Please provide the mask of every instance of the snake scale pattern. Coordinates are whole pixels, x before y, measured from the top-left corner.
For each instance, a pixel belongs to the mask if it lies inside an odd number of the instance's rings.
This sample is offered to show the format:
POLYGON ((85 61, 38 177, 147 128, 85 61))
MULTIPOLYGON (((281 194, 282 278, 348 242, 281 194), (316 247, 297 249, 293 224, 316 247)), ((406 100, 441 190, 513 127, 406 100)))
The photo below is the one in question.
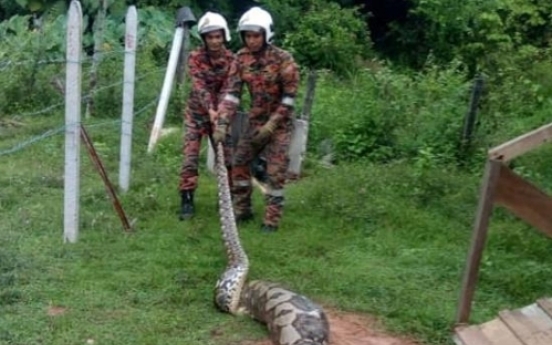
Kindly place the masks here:
POLYGON ((328 319, 322 308, 304 296, 289 290, 276 283, 258 280, 247 282, 247 276, 249 268, 249 260, 240 241, 232 205, 231 196, 228 181, 228 173, 225 165, 218 162, 224 162, 224 155, 222 143, 216 147, 216 173, 218 185, 219 207, 222 235, 228 259, 226 268, 217 281, 215 292, 215 304, 222 311, 235 315, 247 315, 267 326, 270 338, 274 345, 328 345, 330 333, 328 319))

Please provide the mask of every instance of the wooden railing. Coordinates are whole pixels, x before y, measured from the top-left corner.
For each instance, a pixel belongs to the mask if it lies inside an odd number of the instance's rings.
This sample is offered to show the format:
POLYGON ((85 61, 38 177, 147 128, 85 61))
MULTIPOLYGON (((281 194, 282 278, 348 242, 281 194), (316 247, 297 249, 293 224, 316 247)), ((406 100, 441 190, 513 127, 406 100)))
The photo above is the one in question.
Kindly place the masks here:
POLYGON ((470 247, 466 264, 456 316, 456 327, 469 323, 469 318, 476 285, 478 278, 479 268, 487 237, 489 221, 495 204, 503 207, 552 238, 552 198, 511 170, 507 165, 509 161, 534 149, 547 142, 552 140, 552 123, 551 123, 500 145, 489 150, 484 175, 482 181, 478 207, 470 247))

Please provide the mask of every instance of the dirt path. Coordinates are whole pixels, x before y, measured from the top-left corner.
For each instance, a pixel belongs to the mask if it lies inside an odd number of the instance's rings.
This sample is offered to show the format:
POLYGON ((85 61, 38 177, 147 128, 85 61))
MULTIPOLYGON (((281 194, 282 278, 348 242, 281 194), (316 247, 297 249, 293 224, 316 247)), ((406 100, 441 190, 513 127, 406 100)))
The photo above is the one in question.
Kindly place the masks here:
MULTIPOLYGON (((385 333, 382 328, 375 320, 366 316, 353 313, 348 313, 325 308, 329 318, 331 327, 331 340, 330 345, 418 345, 417 341, 403 337, 397 337, 385 333)), ((241 343, 241 345, 273 345, 268 339, 256 342, 248 341, 241 343)))

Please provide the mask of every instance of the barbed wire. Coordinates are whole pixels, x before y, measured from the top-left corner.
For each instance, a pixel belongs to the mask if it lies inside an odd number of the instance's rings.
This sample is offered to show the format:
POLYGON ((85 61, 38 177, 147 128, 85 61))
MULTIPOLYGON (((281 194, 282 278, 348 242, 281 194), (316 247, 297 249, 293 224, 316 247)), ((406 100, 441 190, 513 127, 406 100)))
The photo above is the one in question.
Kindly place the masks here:
POLYGON ((12 115, 11 117, 27 117, 45 114, 55 109, 64 105, 66 101, 62 101, 62 102, 57 103, 37 111, 19 114, 12 115))
MULTIPOLYGON (((53 136, 59 134, 65 130, 66 125, 62 125, 62 126, 49 130, 41 134, 34 136, 27 140, 16 144, 10 148, 4 150, 0 150, 0 157, 18 152, 28 147, 29 146, 53 136)), ((154 99, 138 110, 134 112, 134 117, 137 118, 148 109, 152 106, 158 102, 159 96, 156 96, 154 99)), ((87 125, 87 127, 92 128, 122 123, 122 119, 116 119, 87 125)))
MULTIPOLYGON (((138 110, 134 112, 134 119, 139 119, 141 114, 145 112, 149 108, 157 103, 159 99, 159 96, 156 96, 153 100, 149 102, 144 106, 138 110)), ((86 127, 88 128, 92 128, 99 127, 112 124, 119 124, 123 122, 123 119, 113 119, 115 120, 110 120, 102 122, 87 125, 86 127)))
POLYGON ((55 135, 60 133, 64 131, 66 126, 63 125, 55 129, 51 129, 39 135, 33 137, 28 140, 16 144, 12 147, 6 150, 0 151, 0 157, 20 151, 33 144, 55 135))
MULTIPOLYGON (((61 101, 40 110, 25 113, 15 114, 11 115, 11 117, 20 117, 18 118, 26 117, 30 117, 34 116, 41 115, 48 113, 55 109, 65 105, 65 101, 61 101)), ((92 92, 86 94, 81 97, 82 103, 86 102, 89 98, 94 96, 95 93, 98 93, 123 84, 127 82, 123 80, 101 87, 92 92)), ((143 79, 149 76, 158 72, 165 71, 167 67, 161 67, 157 69, 143 74, 135 78, 135 82, 143 79)))
MULTIPOLYGON (((65 131, 66 125, 62 125, 58 127, 48 130, 41 134, 32 137, 27 140, 17 143, 8 149, 0 150, 0 157, 18 152, 34 144, 61 133, 65 131)), ((6 60, 0 60, 0 71, 6 70, 10 68, 25 65, 65 64, 68 61, 64 58, 58 59, 46 59, 40 60, 32 59, 20 61, 6 60)), ((12 117, 27 117, 47 114, 58 108, 64 106, 66 102, 64 100, 54 104, 50 105, 40 110, 24 113, 12 115, 12 117)), ((96 94, 124 84, 126 80, 119 80, 119 81, 106 85, 91 91, 81 97, 81 103, 85 103, 96 94)), ((148 109, 152 106, 157 103, 160 95, 157 95, 154 99, 138 110, 134 112, 134 118, 137 118, 148 109)), ((123 49, 117 49, 105 52, 99 52, 97 57, 101 59, 107 57, 119 54, 124 54, 129 53, 123 49)), ((86 125, 92 128, 122 123, 123 119, 117 119, 91 124, 86 125)), ((165 66, 140 75, 135 78, 135 82, 142 80, 149 76, 166 70, 165 66)), ((94 57, 86 55, 80 63, 91 62, 94 57)))
MULTIPOLYGON (((0 60, 0 71, 20 66, 37 64, 36 65, 66 64, 67 62, 66 58, 56 58, 52 59, 41 59, 43 60, 29 59, 20 61, 8 60, 0 60)), ((99 53, 99 59, 103 59, 105 57, 109 57, 115 55, 124 55, 128 53, 125 49, 118 49, 99 53)), ((81 61, 81 63, 91 63, 94 57, 86 55, 81 61)), ((137 50, 133 53, 138 53, 139 50, 137 50)))
MULTIPOLYGON (((0 71, 6 70, 6 69, 20 66, 31 65, 35 64, 38 65, 47 65, 62 64, 66 64, 67 60, 64 58, 57 59, 50 59, 40 60, 36 61, 36 59, 31 59, 27 60, 19 61, 8 60, 0 61, 0 71)), ((87 56, 81 60, 81 63, 85 63, 91 61, 92 57, 87 56)))
POLYGON ((61 64, 66 62, 66 60, 64 59, 52 59, 50 60, 41 60, 37 61, 33 60, 29 60, 19 61, 15 62, 11 60, 8 60, 0 61, 0 71, 2 71, 12 67, 15 67, 30 64, 44 65, 45 64, 61 64))
MULTIPOLYGON (((108 85, 100 87, 84 96, 82 97, 87 99, 92 96, 92 94, 107 90, 113 87, 122 85, 127 81, 123 80, 122 81, 118 81, 108 85)), ((148 76, 158 72, 166 69, 166 67, 161 67, 157 69, 143 74, 135 78, 135 82, 143 79, 148 76)))

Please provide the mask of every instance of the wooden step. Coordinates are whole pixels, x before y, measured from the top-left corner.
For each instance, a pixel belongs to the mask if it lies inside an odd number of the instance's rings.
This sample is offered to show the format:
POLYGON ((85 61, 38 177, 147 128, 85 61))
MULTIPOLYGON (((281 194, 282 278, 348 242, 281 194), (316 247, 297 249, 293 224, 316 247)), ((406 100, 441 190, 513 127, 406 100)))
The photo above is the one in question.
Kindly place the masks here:
POLYGON ((541 298, 535 303, 519 309, 513 310, 504 310, 499 312, 497 318, 482 324, 459 327, 455 329, 453 339, 457 345, 552 345, 552 298, 541 298))
POLYGON ((457 338, 462 342, 458 345, 524 345, 508 327, 499 319, 495 319, 488 322, 478 325, 469 326, 457 331, 457 338))

